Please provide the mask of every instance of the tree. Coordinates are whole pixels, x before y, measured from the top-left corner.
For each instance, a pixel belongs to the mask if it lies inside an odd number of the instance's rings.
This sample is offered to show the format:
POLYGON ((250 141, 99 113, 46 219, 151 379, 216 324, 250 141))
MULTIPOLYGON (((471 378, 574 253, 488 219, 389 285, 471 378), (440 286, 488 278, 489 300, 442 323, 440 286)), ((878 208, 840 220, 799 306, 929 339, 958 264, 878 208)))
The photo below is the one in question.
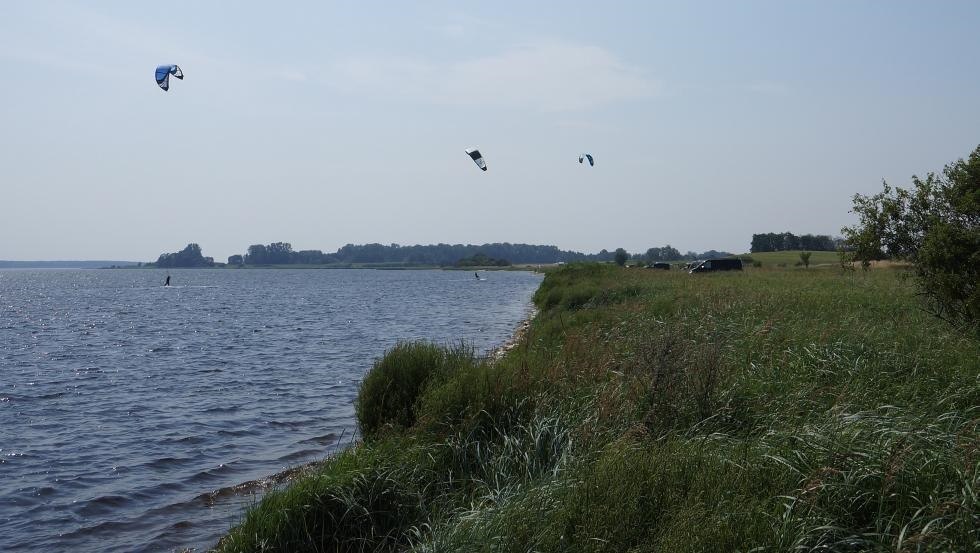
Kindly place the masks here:
POLYGON ((290 259, 292 252, 291 244, 283 242, 276 242, 266 246, 267 259, 266 263, 275 264, 286 264, 290 263, 290 259))
POLYGON ((835 241, 829 235, 818 235, 808 234, 797 236, 790 232, 772 233, 753 234, 750 249, 750 253, 797 250, 822 251, 832 251, 836 249, 835 241))
POLYGON ((668 244, 668 245, 658 248, 649 248, 645 255, 645 260, 649 263, 664 261, 673 261, 683 258, 679 251, 668 244))
POLYGON ((163 267, 167 268, 174 267, 204 267, 213 266, 213 258, 203 256, 202 251, 199 245, 195 243, 190 243, 181 252, 171 253, 165 253, 160 255, 156 263, 157 267, 163 267))
POLYGON ((247 252, 244 257, 244 263, 256 265, 268 263, 267 258, 266 246, 259 244, 248 246, 247 252))
POLYGON ((855 195, 853 211, 858 216, 859 224, 841 229, 855 258, 867 266, 871 261, 887 258, 912 262, 917 282, 933 313, 955 325, 969 328, 980 334, 980 219, 980 145, 965 160, 961 159, 946 166, 940 176, 930 172, 925 179, 912 176, 912 189, 892 188, 885 181, 883 191, 872 196, 855 195))
POLYGON ((805 251, 801 251, 799 255, 801 261, 805 268, 809 268, 809 262, 812 252, 805 251))
POLYGON ((629 258, 629 255, 624 248, 616 248, 614 255, 614 260, 616 264, 620 266, 624 266, 626 262, 629 258))
POLYGON ((244 265, 244 259, 242 255, 236 255, 228 256, 228 265, 244 265))

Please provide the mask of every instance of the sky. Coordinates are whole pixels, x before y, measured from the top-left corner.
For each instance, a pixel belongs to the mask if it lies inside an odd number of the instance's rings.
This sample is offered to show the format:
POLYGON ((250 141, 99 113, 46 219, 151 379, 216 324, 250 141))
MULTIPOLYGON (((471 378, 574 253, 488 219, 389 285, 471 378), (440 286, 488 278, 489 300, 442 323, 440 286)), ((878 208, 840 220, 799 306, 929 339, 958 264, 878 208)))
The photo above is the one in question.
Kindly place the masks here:
POLYGON ((150 260, 194 242, 219 262, 257 243, 290 242, 294 249, 333 251, 347 243, 399 244, 521 242, 592 252, 623 247, 632 253, 667 244, 685 250, 747 251, 753 232, 835 234, 852 222, 851 197, 880 191, 882 179, 898 186, 970 153, 980 141, 980 1, 515 2, 204 2, 0 1, 0 260, 84 259, 150 260), (158 64, 179 64, 186 77, 163 92, 151 77, 158 64), (484 174, 463 152, 479 146, 490 169, 484 174), (577 163, 582 151, 594 154, 595 167, 577 163))

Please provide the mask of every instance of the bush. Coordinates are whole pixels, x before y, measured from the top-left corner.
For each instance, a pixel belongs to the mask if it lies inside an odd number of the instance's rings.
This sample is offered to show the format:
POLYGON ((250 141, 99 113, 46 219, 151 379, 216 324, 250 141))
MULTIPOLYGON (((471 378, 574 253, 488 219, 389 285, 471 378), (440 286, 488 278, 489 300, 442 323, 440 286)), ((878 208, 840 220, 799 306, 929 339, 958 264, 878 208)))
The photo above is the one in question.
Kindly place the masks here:
POLYGON ((376 437, 385 428, 405 429, 414 425, 417 415, 416 404, 419 397, 429 384, 474 363, 473 351, 463 346, 445 348, 428 342, 410 342, 398 344, 377 361, 362 382, 355 407, 357 419, 363 436, 368 439, 376 437))
POLYGON ((801 251, 799 255, 801 263, 805 268, 809 268, 809 262, 812 252, 805 251, 801 251))
POLYGON ((853 211, 860 218, 857 225, 841 229, 856 257, 866 268, 871 261, 886 258, 908 261, 914 264, 916 277, 920 288, 934 314, 962 328, 971 329, 980 335, 980 252, 980 145, 965 160, 961 159, 946 166, 942 174, 929 173, 924 180, 914 176, 912 189, 892 188, 886 182, 882 192, 872 196, 855 195, 853 211))

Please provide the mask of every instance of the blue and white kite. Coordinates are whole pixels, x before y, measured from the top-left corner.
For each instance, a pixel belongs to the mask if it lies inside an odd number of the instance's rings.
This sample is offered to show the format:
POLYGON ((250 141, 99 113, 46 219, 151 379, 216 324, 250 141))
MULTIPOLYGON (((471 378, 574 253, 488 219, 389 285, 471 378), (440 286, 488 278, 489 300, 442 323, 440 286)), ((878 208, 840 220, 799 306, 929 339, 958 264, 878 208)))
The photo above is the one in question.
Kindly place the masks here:
POLYGON ((584 153, 579 156, 578 160, 580 164, 584 162, 585 159, 587 159, 589 163, 590 166, 594 166, 594 159, 592 155, 587 153, 584 153))
POLYGON ((182 80, 184 75, 178 65, 161 65, 156 68, 155 75, 156 81, 160 88, 166 91, 169 89, 169 81, 170 75, 182 80))

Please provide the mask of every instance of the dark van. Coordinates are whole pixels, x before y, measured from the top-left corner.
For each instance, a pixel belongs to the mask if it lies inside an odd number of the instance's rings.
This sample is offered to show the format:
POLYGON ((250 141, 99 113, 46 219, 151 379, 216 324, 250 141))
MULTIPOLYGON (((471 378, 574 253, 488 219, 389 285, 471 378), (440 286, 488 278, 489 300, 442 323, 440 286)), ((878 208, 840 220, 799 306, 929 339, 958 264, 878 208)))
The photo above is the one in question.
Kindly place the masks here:
POLYGON ((742 260, 738 258, 727 258, 723 259, 714 259, 706 260, 701 262, 690 270, 690 274, 698 273, 720 271, 741 270, 743 269, 742 260))
POLYGON ((649 264, 648 268, 664 270, 670 270, 671 267, 669 263, 663 262, 657 262, 650 265, 649 264))

